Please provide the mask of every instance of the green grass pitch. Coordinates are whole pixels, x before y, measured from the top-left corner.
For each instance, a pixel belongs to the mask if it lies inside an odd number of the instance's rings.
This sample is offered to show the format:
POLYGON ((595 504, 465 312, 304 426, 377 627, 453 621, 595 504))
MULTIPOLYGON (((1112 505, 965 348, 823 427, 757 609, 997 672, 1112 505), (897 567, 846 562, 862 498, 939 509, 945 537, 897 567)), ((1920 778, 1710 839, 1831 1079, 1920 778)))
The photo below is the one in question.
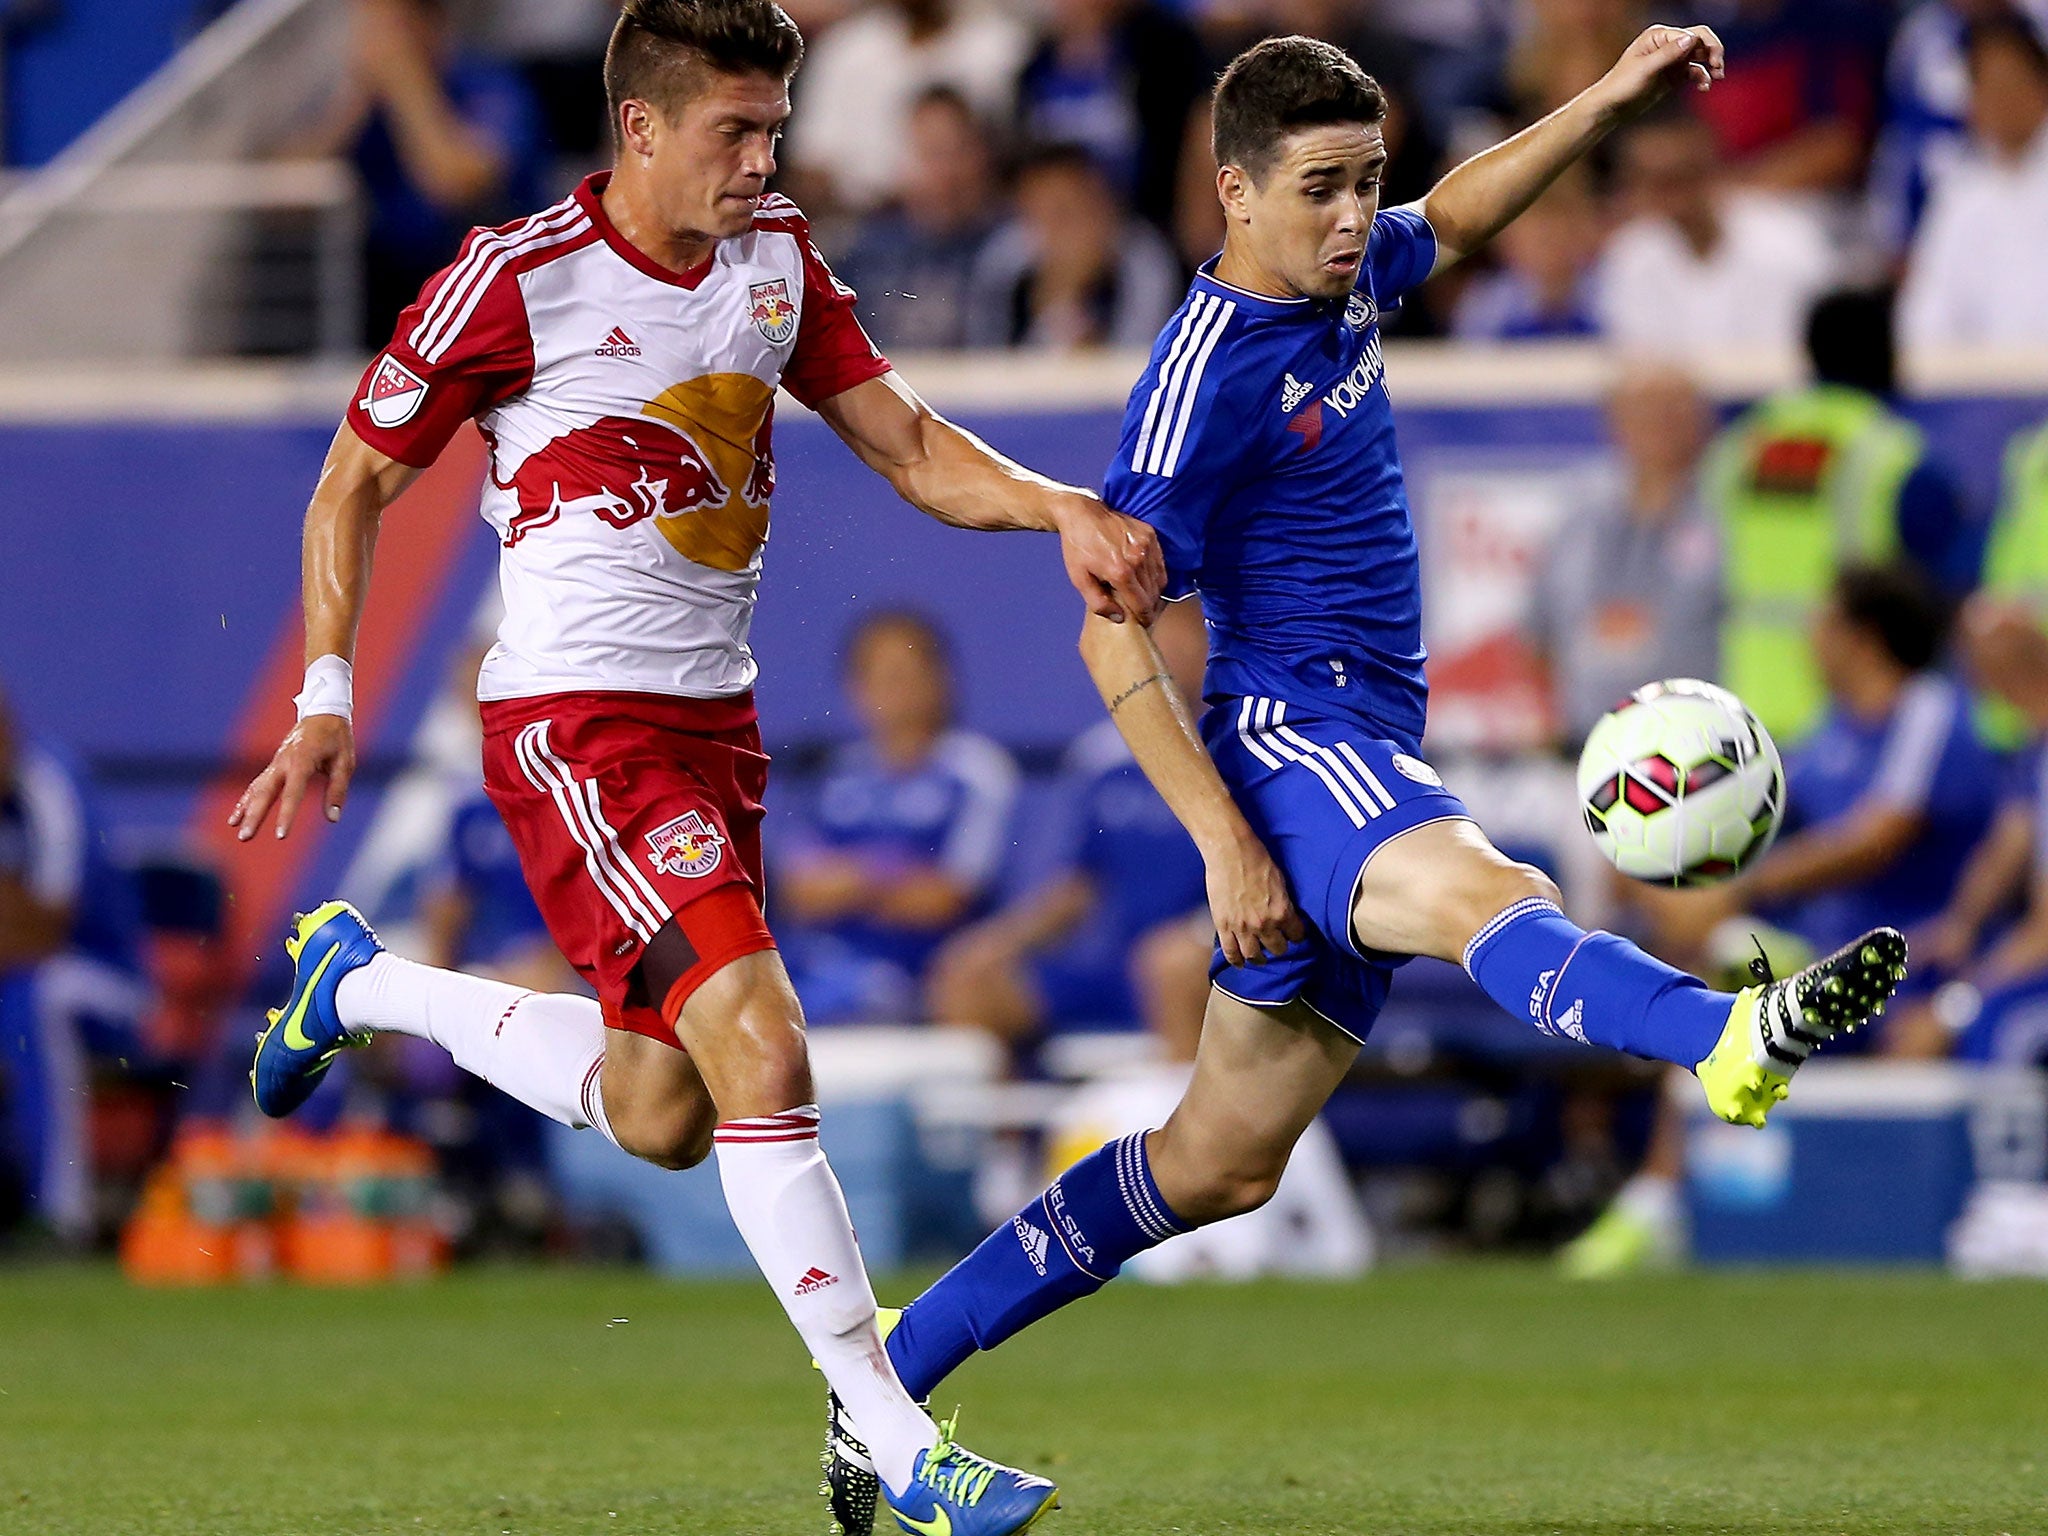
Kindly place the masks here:
MULTIPOLYGON (((1152 1536, 1156 1533, 1678 1533, 2048 1533, 2048 1286, 1825 1272, 1662 1278, 1614 1288, 1571 1288, 1537 1269, 1487 1265, 1396 1270, 1355 1285, 1111 1290, 962 1370, 940 1403, 965 1402, 965 1441, 1055 1475, 1066 1491, 1047 1536, 1152 1536)), ((0 1271, 0 1533, 467 1533, 526 1536, 822 1532, 815 1471, 821 1394, 770 1298, 755 1284, 672 1284, 630 1272, 489 1272, 410 1290, 169 1293, 132 1290, 101 1269, 0 1271)))

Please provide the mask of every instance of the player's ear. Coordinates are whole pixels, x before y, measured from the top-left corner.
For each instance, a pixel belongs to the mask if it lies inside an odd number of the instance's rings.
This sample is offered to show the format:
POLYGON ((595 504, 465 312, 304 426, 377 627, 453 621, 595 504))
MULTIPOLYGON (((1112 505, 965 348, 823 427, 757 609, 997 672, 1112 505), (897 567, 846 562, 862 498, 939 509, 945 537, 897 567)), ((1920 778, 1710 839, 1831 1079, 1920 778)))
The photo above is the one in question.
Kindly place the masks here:
POLYGON ((656 114, 647 102, 634 99, 621 103, 619 128, 621 143, 625 150, 645 158, 652 155, 657 127, 656 114))
POLYGON ((1250 187, 1249 179, 1241 168, 1231 163, 1219 167, 1217 174, 1217 188, 1219 199, 1227 217, 1242 221, 1246 216, 1245 203, 1250 187))

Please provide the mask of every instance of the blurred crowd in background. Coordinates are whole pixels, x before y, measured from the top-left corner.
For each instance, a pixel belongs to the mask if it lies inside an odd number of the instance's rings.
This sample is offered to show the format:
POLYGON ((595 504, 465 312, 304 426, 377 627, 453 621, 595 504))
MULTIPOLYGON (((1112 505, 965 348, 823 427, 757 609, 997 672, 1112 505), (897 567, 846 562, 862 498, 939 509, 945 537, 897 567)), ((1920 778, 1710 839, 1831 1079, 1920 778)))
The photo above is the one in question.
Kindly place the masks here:
MULTIPOLYGON (((2048 299, 2031 268, 2048 228, 2048 59, 2041 42, 2045 0, 1703 0, 1682 18, 1624 0, 1062 0, 996 5, 972 0, 797 0, 790 9, 810 40, 778 181, 816 220, 824 249, 863 296, 863 317, 884 349, 1145 345, 1178 303, 1186 274, 1221 243, 1207 131, 1207 89, 1224 61, 1263 34, 1305 32, 1347 48, 1389 94, 1387 204, 1415 199, 1448 167, 1558 106, 1598 78, 1650 19, 1697 21, 1717 28, 1732 59, 1728 80, 1639 124, 1554 188, 1483 260, 1443 276, 1390 322, 1390 335, 1506 340, 1595 336, 1662 351, 1796 342, 1807 304, 1832 285, 1903 278, 1902 330, 1909 346, 2048 340, 2048 299)), ((543 203, 609 155, 598 63, 613 11, 603 0, 353 0, 362 19, 347 88, 298 150, 351 156, 371 193, 365 345, 381 345, 394 315, 467 230, 543 203)))
MULTIPOLYGON (((1502 342, 1605 337, 1628 358, 1608 406, 1610 474, 1555 541, 1524 638, 1547 677, 1559 757, 1626 691, 1656 676, 1714 675, 1750 701, 1786 748, 1793 818, 1777 850, 1735 882, 1694 894, 1604 887, 1592 899, 1668 957, 1739 985, 1754 933, 1782 970, 1878 921, 1908 928, 1919 964, 1877 1050, 2031 1061, 2048 1052, 2048 672, 2048 425, 2013 439, 1997 505, 1976 505, 1895 404, 1899 356, 1924 347, 2048 342, 2048 1, 1700 0, 1730 50, 1728 80, 1638 123, 1551 191, 1485 258, 1438 279, 1387 322, 1393 335, 1502 342), (1803 351, 1812 379, 1723 422, 1686 370, 1690 354, 1745 343, 1803 351)), ((1350 49, 1389 91, 1387 204, 1418 198, 1442 171, 1590 85, 1649 18, 1632 0, 1065 0, 995 6, 955 0, 790 3, 810 41, 782 170, 884 349, 1145 347, 1221 237, 1205 123, 1207 85, 1237 47, 1271 32, 1312 32, 1350 49)), ((1041 764, 955 726, 949 635, 916 610, 864 618, 836 658, 859 737, 779 782, 769 828, 775 924, 812 1023, 929 1023, 987 1035, 1018 1078, 1044 1074, 1047 1041, 1120 1030, 1172 1063, 1193 1059, 1211 950, 1200 859, 1105 721, 1041 764)), ((106 1226, 78 1148, 142 1167, 163 1145, 165 1102, 235 1102, 247 1051, 220 1031, 233 999, 215 879, 198 868, 118 869, 105 858, 84 773, 54 746, 15 739, 0 712, 0 1068, 7 1080, 0 1208, 77 1242, 106 1226)), ((296 151, 349 156, 368 191, 366 349, 473 225, 535 207, 608 156, 598 62, 613 11, 603 0, 352 0, 362 20, 346 88, 296 151)), ((480 792, 451 809, 443 841, 373 913, 419 957, 557 991, 578 985, 546 938, 502 826, 480 792)), ((545 1217, 538 1124, 416 1042, 394 1038, 355 1061, 353 1087, 443 1150, 446 1178, 474 1193, 471 1232, 528 1242, 545 1217)), ((1645 1136, 1564 1114, 1546 1149, 1553 1162, 1600 1143, 1562 1209, 1582 1220, 1625 1174, 1645 1136)), ((1194 603, 1160 620, 1160 643, 1185 691, 1198 695, 1204 643, 1194 603)), ((1416 965, 1403 986, 1469 1003, 1456 972, 1416 965)))

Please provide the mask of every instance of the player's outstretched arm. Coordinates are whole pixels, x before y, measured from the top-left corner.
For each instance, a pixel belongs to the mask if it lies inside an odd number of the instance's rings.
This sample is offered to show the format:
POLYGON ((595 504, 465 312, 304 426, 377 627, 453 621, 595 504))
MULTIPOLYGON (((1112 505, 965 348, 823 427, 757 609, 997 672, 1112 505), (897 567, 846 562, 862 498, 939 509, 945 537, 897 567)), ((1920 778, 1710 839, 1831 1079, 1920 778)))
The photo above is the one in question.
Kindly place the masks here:
POLYGON ((1646 111, 1688 81, 1703 91, 1724 74, 1724 53, 1719 38, 1707 27, 1655 26, 1646 28, 1602 79, 1537 123, 1450 171, 1419 204, 1438 239, 1438 270, 1475 252, 1531 205, 1554 180, 1611 132, 1646 111))
POLYGON ((1117 627, 1092 614, 1085 622, 1079 648, 1096 686, 1141 769, 1193 838, 1204 859, 1211 912, 1223 953, 1232 964, 1261 963, 1306 935, 1305 923, 1291 901, 1284 877, 1235 804, 1200 739, 1187 704, 1173 680, 1149 630, 1136 626, 1117 627))
POLYGON ((939 416, 893 371, 818 402, 817 410, 867 465, 888 480, 906 501, 948 525, 969 529, 1057 531, 1069 577, 1093 613, 1118 624, 1127 616, 1149 624, 1165 582, 1164 560, 1151 527, 1110 510, 1091 492, 1047 478, 998 453, 974 435, 939 416))
POLYGON ((302 595, 305 617, 307 682, 297 701, 300 717, 267 766, 247 787, 228 819, 243 842, 253 838, 276 809, 276 836, 286 837, 308 788, 323 780, 326 819, 338 821, 355 765, 349 674, 365 599, 381 513, 420 472, 373 449, 345 423, 332 442, 305 519, 303 538, 302 595))

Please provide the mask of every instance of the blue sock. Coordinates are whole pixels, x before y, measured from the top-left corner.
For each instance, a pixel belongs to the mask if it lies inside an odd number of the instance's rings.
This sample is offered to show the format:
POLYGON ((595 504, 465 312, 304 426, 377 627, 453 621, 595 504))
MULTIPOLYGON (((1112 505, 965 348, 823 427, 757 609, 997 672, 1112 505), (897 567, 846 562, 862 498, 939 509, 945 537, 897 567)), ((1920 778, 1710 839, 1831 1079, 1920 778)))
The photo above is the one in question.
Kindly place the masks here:
POLYGON ((1470 975, 1502 1007, 1545 1032, 1691 1068, 1713 1049, 1728 1018, 1732 998, 1651 957, 1630 942, 1606 932, 1588 932, 1571 923, 1554 904, 1536 897, 1512 903, 1482 928, 1466 947, 1462 963, 1470 975))
POLYGON ((1168 1208, 1152 1176, 1142 1132, 1108 1144, 1074 1166, 911 1304, 887 1340, 887 1350, 903 1384, 914 1398, 924 1398, 974 1351, 991 1349, 1050 1313, 1101 1288, 1130 1258, 1187 1229, 1168 1208))

